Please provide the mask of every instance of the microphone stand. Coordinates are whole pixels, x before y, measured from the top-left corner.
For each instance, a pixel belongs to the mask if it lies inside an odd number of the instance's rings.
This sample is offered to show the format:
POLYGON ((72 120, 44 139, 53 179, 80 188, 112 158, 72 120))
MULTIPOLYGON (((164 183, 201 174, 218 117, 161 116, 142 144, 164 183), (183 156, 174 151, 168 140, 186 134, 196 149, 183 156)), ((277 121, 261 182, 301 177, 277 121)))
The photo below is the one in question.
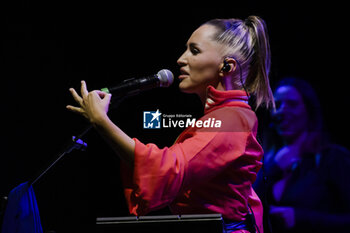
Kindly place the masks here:
MULTIPOLYGON (((48 173, 49 170, 57 163, 67 154, 71 152, 72 150, 77 149, 84 151, 87 147, 87 143, 83 142, 81 138, 87 134, 90 130, 92 127, 92 125, 88 125, 77 137, 73 136, 71 141, 67 142, 65 146, 61 153, 57 156, 55 158, 49 165, 49 166, 44 169, 34 178, 29 179, 28 183, 28 187, 29 187, 36 183, 43 176, 48 173)), ((8 197, 6 196, 2 196, 0 200, 0 230, 2 229, 3 221, 8 201, 8 197)))
MULTIPOLYGON (((49 172, 51 168, 55 166, 65 155, 70 153, 75 149, 85 151, 87 147, 87 143, 85 143, 82 139, 93 127, 92 125, 88 125, 78 136, 72 136, 72 139, 67 143, 65 145, 59 154, 50 162, 48 166, 41 170, 35 178, 30 178, 28 182, 28 187, 38 182, 43 176, 49 172)), ((116 109, 122 101, 128 97, 133 96, 141 92, 140 90, 136 90, 125 94, 118 94, 112 97, 110 104, 110 110, 116 109)), ((0 231, 2 226, 2 222, 6 208, 8 200, 8 196, 2 196, 0 199, 0 231)))
POLYGON ((49 163, 49 165, 40 172, 36 177, 29 180, 29 186, 33 185, 52 168, 58 162, 67 154, 74 150, 75 149, 83 151, 85 151, 87 147, 87 143, 84 142, 81 138, 85 136, 90 130, 92 127, 92 125, 88 125, 76 138, 76 136, 72 136, 72 140, 71 140, 67 143, 66 144, 59 154, 55 157, 53 161, 49 163))
MULTIPOLYGON (((29 186, 34 184, 40 180, 42 176, 43 176, 48 173, 48 171, 62 159, 65 155, 70 153, 71 152, 75 149, 83 151, 85 151, 87 147, 87 143, 85 143, 82 139, 93 127, 92 125, 88 125, 78 136, 72 136, 72 139, 67 143, 65 145, 59 154, 51 161, 47 167, 43 169, 39 172, 37 176, 29 180, 29 186)), ((118 95, 114 97, 112 97, 109 108, 112 110, 116 109, 123 100, 127 97, 132 96, 133 95, 123 96, 118 95)))

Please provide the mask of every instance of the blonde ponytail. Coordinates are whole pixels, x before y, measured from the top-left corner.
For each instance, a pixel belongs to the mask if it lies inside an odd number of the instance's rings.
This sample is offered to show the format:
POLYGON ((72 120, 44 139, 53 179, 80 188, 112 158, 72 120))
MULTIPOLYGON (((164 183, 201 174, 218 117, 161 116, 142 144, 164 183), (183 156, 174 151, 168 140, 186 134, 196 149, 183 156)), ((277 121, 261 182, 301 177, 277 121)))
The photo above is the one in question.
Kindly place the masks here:
POLYGON ((248 92, 254 95, 256 100, 256 108, 262 105, 275 108, 275 104, 269 82, 269 73, 271 61, 270 49, 267 31, 265 22, 259 16, 249 16, 245 21, 238 19, 217 19, 211 20, 205 23, 216 27, 217 32, 212 39, 225 46, 225 50, 223 56, 228 57, 234 57, 240 65, 242 77, 235 77, 233 81, 237 87, 237 85, 248 90, 248 92), (244 83, 240 83, 242 79, 244 83))
POLYGON ((248 91, 255 94, 256 98, 256 103, 257 107, 266 103, 267 107, 271 106, 275 109, 275 104, 272 91, 270 87, 269 80, 269 74, 271 63, 270 47, 265 22, 260 18, 256 16, 249 16, 244 22, 252 30, 251 34, 253 41, 254 47, 253 45, 254 53, 251 63, 250 70, 246 79, 245 84, 248 91))

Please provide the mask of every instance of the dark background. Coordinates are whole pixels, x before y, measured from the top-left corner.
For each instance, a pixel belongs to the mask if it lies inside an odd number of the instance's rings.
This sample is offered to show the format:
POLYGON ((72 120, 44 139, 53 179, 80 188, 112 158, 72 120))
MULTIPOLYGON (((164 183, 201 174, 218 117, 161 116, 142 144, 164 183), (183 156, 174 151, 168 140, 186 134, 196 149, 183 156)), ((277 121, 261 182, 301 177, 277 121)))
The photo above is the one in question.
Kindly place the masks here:
MULTIPOLYGON (((296 76, 308 80, 315 88, 321 100, 327 129, 333 141, 347 147, 349 143, 344 135, 349 129, 347 113, 348 103, 347 60, 346 45, 348 41, 346 15, 341 11, 344 7, 334 4, 323 5, 308 3, 308 10, 302 1, 291 4, 275 5, 251 1, 244 6, 217 2, 207 6, 201 4, 196 7, 169 2, 159 5, 97 2, 47 1, 22 1, 1 2, 1 86, 0 195, 7 195, 12 188, 36 175, 55 158, 72 135, 78 135, 87 124, 82 118, 67 111, 64 106, 74 103, 68 91, 69 87, 80 88, 80 80, 86 80, 89 90, 114 85, 125 79, 153 74, 164 68, 172 70, 176 78, 179 73, 176 61, 185 49, 186 40, 200 24, 212 18, 245 18, 250 15, 258 15, 265 19, 269 31, 272 55, 271 85, 285 76, 296 76)), ((89 144, 86 152, 75 151, 67 155, 47 174, 34 185, 44 229, 59 232, 68 232, 90 230, 96 216, 128 216, 123 196, 119 174, 119 160, 94 130, 83 139, 89 144)), ((202 110, 199 100, 194 96, 178 92, 177 81, 170 88, 153 90, 123 101, 117 109, 110 112, 111 118, 132 137, 136 137, 145 143, 154 142, 161 147, 172 144, 179 133, 180 129, 142 130, 142 112, 159 109, 163 113, 182 113, 200 117, 202 110)), ((152 214, 167 213, 166 209, 152 214)))

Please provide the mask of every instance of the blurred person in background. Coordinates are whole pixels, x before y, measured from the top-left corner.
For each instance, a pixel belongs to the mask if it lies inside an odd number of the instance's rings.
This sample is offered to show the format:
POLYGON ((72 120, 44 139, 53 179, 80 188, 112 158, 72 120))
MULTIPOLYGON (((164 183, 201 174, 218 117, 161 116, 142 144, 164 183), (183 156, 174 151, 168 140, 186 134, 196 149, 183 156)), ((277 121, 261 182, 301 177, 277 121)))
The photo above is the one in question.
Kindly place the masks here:
POLYGON ((350 174, 348 170, 350 166, 350 154, 348 150, 338 145, 332 144, 327 139, 324 132, 322 115, 320 103, 312 86, 304 80, 296 78, 284 78, 278 84, 274 92, 274 96, 276 104, 276 110, 271 117, 272 122, 264 137, 264 167, 260 171, 254 187, 264 204, 264 222, 265 232, 296 232, 300 233, 305 232, 350 232, 350 174))

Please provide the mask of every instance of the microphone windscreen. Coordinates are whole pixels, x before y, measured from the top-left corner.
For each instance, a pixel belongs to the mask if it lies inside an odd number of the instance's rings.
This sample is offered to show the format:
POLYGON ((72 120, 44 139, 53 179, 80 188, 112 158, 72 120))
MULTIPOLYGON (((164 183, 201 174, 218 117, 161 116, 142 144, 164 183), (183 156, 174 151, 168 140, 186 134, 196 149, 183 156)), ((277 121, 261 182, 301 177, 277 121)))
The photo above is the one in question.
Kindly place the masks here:
POLYGON ((174 78, 173 74, 170 70, 166 69, 164 69, 160 70, 157 74, 158 78, 160 81, 160 87, 166 87, 170 86, 173 82, 174 78))

